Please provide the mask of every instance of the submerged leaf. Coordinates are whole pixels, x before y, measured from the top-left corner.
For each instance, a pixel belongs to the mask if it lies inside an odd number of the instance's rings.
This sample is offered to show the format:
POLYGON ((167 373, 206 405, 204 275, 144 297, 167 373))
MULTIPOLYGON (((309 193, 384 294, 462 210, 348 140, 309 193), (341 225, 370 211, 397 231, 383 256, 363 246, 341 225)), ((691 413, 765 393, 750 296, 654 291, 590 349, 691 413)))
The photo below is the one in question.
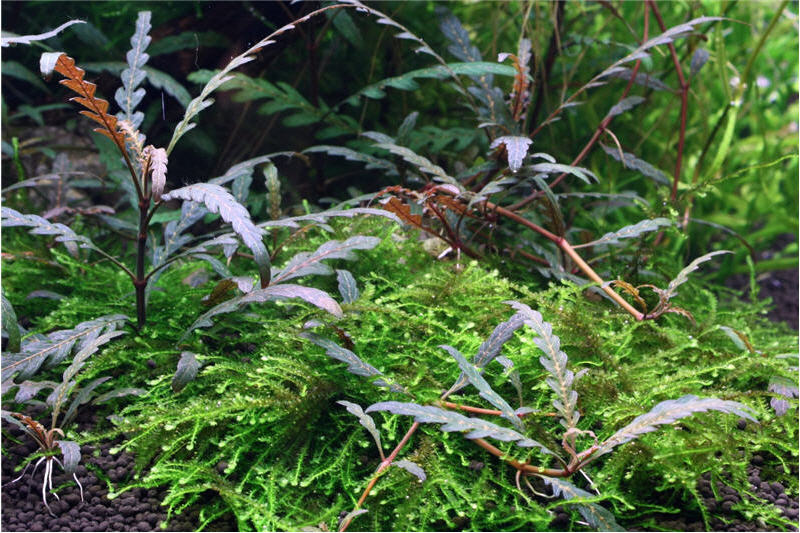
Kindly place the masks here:
POLYGON ((426 158, 418 154, 409 148, 390 143, 380 143, 375 145, 403 158, 407 162, 415 166, 422 172, 433 175, 437 179, 442 182, 451 184, 457 186, 461 186, 455 179, 447 174, 440 166, 436 165, 426 158))
POLYGON ((462 372, 462 374, 466 376, 470 383, 478 389, 480 396, 487 400, 494 406, 500 410, 501 416, 509 421, 518 429, 523 430, 523 425, 520 419, 509 405, 499 394, 495 392, 482 376, 478 368, 469 363, 459 351, 452 347, 447 345, 439 346, 449 352, 452 357, 456 360, 462 372))
POLYGON ((301 252, 294 256, 283 269, 278 270, 273 274, 272 283, 277 284, 298 277, 317 274, 324 275, 333 274, 333 269, 321 261, 331 259, 338 259, 353 260, 358 258, 352 251, 372 249, 380 243, 380 238, 356 235, 344 241, 331 240, 321 245, 315 252, 301 252))
POLYGON ((0 292, 0 300, 2 303, 2 307, 0 310, 0 319, 2 322, 2 330, 8 335, 8 344, 6 348, 8 352, 19 352, 21 336, 16 314, 10 302, 6 297, 4 292, 0 292))
POLYGON ((531 170, 536 173, 549 174, 559 174, 564 173, 573 175, 588 184, 591 184, 592 180, 599 181, 596 176, 586 168, 563 164, 549 163, 538 163, 530 166, 531 170))
POLYGON ((343 302, 347 304, 352 303, 359 298, 359 290, 356 281, 351 273, 347 270, 337 269, 336 271, 339 291, 342 297, 343 302))
POLYGON ((126 120, 130 122, 134 129, 138 129, 144 117, 144 113, 136 113, 136 108, 141 101, 145 94, 145 89, 136 89, 145 78, 144 66, 149 59, 149 55, 144 51, 151 42, 151 38, 148 34, 151 28, 151 11, 140 11, 136 23, 136 29, 130 40, 131 48, 126 55, 127 67, 121 74, 122 86, 115 92, 115 100, 122 111, 117 115, 120 120, 126 120))
MULTIPOLYGON (((524 323, 524 319, 522 315, 517 313, 508 320, 496 326, 492 333, 481 345, 473 360, 475 366, 479 368, 484 368, 499 354, 502 347, 524 323)), ((462 372, 454 385, 446 392, 445 397, 456 392, 462 388, 469 382, 466 375, 462 372)))
POLYGON ((163 148, 156 148, 151 145, 144 148, 144 156, 148 159, 152 180, 152 192, 154 201, 157 202, 161 201, 161 197, 166 183, 166 179, 168 159, 166 152, 163 148))
POLYGON ((645 176, 651 178, 657 183, 667 186, 670 182, 665 173, 659 169, 651 165, 647 162, 638 158, 634 154, 623 152, 621 155, 618 149, 600 144, 601 147, 605 152, 616 160, 622 162, 625 167, 639 172, 645 176))
POLYGON ((404 388, 393 382, 387 378, 376 368, 360 359, 356 354, 328 339, 311 332, 301 332, 300 336, 325 349, 327 355, 348 365, 347 371, 355 375, 366 377, 380 377, 372 381, 372 384, 378 387, 387 388, 393 392, 404 392, 404 388))
POLYGON ((234 197, 221 186, 207 183, 198 183, 174 190, 162 196, 164 201, 179 199, 203 203, 208 210, 214 213, 219 213, 223 220, 231 224, 235 232, 239 235, 246 246, 253 252, 255 261, 258 266, 262 282, 262 288, 266 286, 269 280, 270 258, 262 239, 264 232, 251 221, 250 214, 244 206, 236 201, 234 197))
POLYGON ((393 461, 392 465, 399 467, 407 471, 418 478, 420 482, 425 481, 426 479, 426 475, 424 471, 420 466, 413 462, 405 459, 401 460, 393 461))
POLYGON ((380 435, 371 416, 364 413, 363 409, 357 404, 342 400, 336 402, 345 407, 347 411, 354 415, 358 418, 361 425, 366 428, 374 440, 381 455, 383 458, 383 451, 381 443, 380 435))
POLYGON ((401 221, 395 214, 382 209, 374 208, 358 207, 341 210, 333 210, 286 218, 259 223, 258 226, 263 228, 268 227, 279 227, 300 228, 300 222, 312 222, 318 224, 324 224, 331 218, 343 217, 346 218, 352 218, 358 215, 370 215, 379 216, 390 219, 400 225, 401 221))
POLYGON ((576 409, 578 394, 572 388, 574 373, 567 368, 568 357, 560 348, 560 338, 552 333, 552 325, 545 321, 540 313, 519 302, 507 301, 506 303, 523 315, 525 319, 525 325, 531 328, 538 336, 533 342, 546 354, 540 358, 541 365, 552 375, 545 381, 556 394, 557 400, 553 400, 553 405, 562 417, 562 424, 569 428, 575 428, 580 418, 580 414, 576 409))
POLYGON ((686 267, 670 282, 665 292, 665 298, 668 300, 672 298, 677 292, 677 288, 688 280, 688 275, 692 272, 698 269, 700 264, 711 259, 713 257, 717 255, 731 253, 730 251, 724 250, 720 250, 705 254, 695 259, 686 267))
POLYGON ((68 474, 74 474, 81 458, 80 447, 76 442, 63 440, 56 440, 55 443, 60 447, 62 454, 64 471, 68 474))
MULTIPOLYGON (((0 46, 5 47, 14 44, 30 44, 31 42, 45 40, 53 37, 68 27, 75 24, 85 24, 86 21, 76 19, 64 23, 52 30, 45 33, 35 35, 15 36, 17 35, 0 37, 0 46)), ((49 71, 50 73, 52 70, 52 66, 49 71)), ((61 52, 54 52, 59 54, 61 52)))
MULTIPOLYGON (((575 506, 583 518, 593 527, 599 531, 626 531, 616 521, 612 513, 598 504, 593 502, 582 502, 570 504, 575 506)), ((553 490, 553 496, 562 498, 566 500, 597 498, 597 496, 577 487, 565 479, 553 478, 544 476, 540 476, 553 490)))
POLYGON ((645 101, 645 98, 638 96, 631 96, 621 100, 610 109, 606 117, 613 117, 621 114, 629 110, 645 101))
POLYGON ((455 412, 432 406, 424 406, 413 403, 389 401, 374 404, 367 408, 365 412, 388 411, 395 414, 413 416, 416 422, 423 423, 443 424, 440 431, 449 432, 469 432, 464 437, 471 439, 490 437, 504 442, 514 442, 521 447, 538 447, 544 454, 555 455, 548 448, 534 440, 530 439, 515 431, 478 418, 468 417, 455 412))
POLYGON ((690 65, 690 74, 693 78, 700 70, 708 60, 710 56, 709 52, 703 48, 697 48, 693 54, 690 65))
POLYGON ((187 351, 183 351, 177 364, 177 368, 172 380, 171 385, 173 392, 178 393, 184 388, 186 384, 195 378, 200 367, 200 365, 194 353, 187 351))
POLYGON ((702 398, 692 395, 687 395, 677 399, 660 402, 647 413, 637 417, 630 423, 602 443, 594 457, 598 457, 609 452, 615 447, 635 439, 642 435, 656 430, 658 426, 669 424, 699 412, 706 412, 712 410, 727 413, 731 413, 755 422, 754 413, 751 408, 738 402, 709 398, 702 398))
POLYGON ((246 294, 228 300, 214 307, 202 315, 187 329, 178 342, 183 342, 195 329, 213 326, 211 318, 220 314, 233 312, 250 303, 258 303, 293 298, 299 298, 337 317, 344 316, 338 303, 325 292, 314 288, 291 284, 283 284, 269 286, 265 288, 254 290, 246 294))
POLYGON ((8 353, 2 356, 2 374, 4 380, 13 373, 17 372, 17 379, 25 379, 36 373, 41 366, 46 363, 50 366, 57 364, 74 351, 79 352, 91 344, 103 333, 111 332, 117 329, 128 317, 124 315, 109 315, 77 325, 74 329, 57 331, 44 336, 30 336, 21 343, 21 352, 12 354, 8 353))
POLYGON ((0 210, 2 214, 2 228, 18 226, 33 227, 28 233, 43 235, 56 235, 56 242, 63 242, 69 253, 74 257, 78 258, 78 247, 84 248, 97 249, 93 243, 86 237, 76 234, 72 229, 65 225, 60 223, 54 223, 40 216, 31 214, 27 215, 19 213, 13 209, 3 206, 0 210))
POLYGON ((517 172, 521 167, 524 159, 527 154, 529 148, 533 141, 529 137, 517 136, 502 136, 497 138, 491 143, 490 148, 495 148, 501 144, 504 144, 506 149, 509 167, 512 172, 517 172))
POLYGON ((635 224, 627 226, 615 232, 607 233, 598 239, 591 242, 573 246, 573 248, 602 245, 619 244, 621 239, 627 239, 637 237, 641 234, 658 230, 660 228, 673 225, 671 221, 665 218, 657 218, 643 220, 635 224))
POLYGON ((777 416, 783 416, 788 412, 789 404, 788 399, 794 398, 798 398, 798 384, 796 380, 792 380, 781 376, 775 376, 769 379, 768 391, 773 392, 783 397, 774 396, 770 400, 770 404, 777 416))

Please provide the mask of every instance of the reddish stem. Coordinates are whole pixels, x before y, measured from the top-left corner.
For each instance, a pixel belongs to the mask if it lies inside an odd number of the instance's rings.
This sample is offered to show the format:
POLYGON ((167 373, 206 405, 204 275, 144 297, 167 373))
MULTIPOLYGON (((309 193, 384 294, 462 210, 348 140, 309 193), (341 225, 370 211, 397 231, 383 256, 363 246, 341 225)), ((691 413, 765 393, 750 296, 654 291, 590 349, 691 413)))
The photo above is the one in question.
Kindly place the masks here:
POLYGON ((486 201, 485 207, 521 224, 542 235, 556 244, 568 255, 587 277, 599 284, 600 288, 611 298, 637 320, 644 320, 644 315, 633 307, 625 300, 605 283, 595 271, 581 258, 568 241, 531 222, 514 212, 486 201))
MULTIPOLYGON (((499 416, 503 415, 501 411, 470 406, 442 400, 441 405, 452 409, 456 409, 472 413, 490 415, 499 416)), ((524 413, 516 415, 521 418, 527 415, 534 414, 541 416, 553 417, 558 416, 556 413, 524 413)))
MULTIPOLYGON (((681 94, 681 101, 680 122, 679 137, 672 188, 670 198, 672 203, 676 201, 678 184, 680 179, 682 160, 684 149, 688 107, 688 95, 690 84, 684 76, 674 44, 671 41, 668 46, 679 81, 681 94)), ((647 4, 653 12, 656 19, 662 32, 667 30, 659 10, 653 0, 647 0, 647 4)))
MULTIPOLYGON (((608 127, 615 117, 610 115, 604 118, 599 125, 591 138, 578 155, 570 165, 574 166, 578 164, 586 157, 602 134, 608 127)), ((635 64, 630 78, 625 88, 618 101, 618 103, 628 96, 640 67, 642 60, 637 60, 635 64)), ((528 196, 507 208, 511 210, 515 211, 528 204, 543 194, 543 191, 535 191, 528 196)), ((644 33, 642 43, 647 42, 649 31, 649 11, 645 9, 644 33)), ((550 183, 551 190, 567 177, 567 173, 563 173, 550 183)))
MULTIPOLYGON (((415 432, 419 426, 419 422, 414 422, 407 432, 389 456, 380 464, 375 473, 362 494, 353 510, 354 511, 359 509, 366 499, 379 478, 382 472, 389 468, 396 457, 411 437, 415 432)), ((344 532, 347 528, 352 520, 351 518, 341 524, 339 528, 339 532, 344 532)))

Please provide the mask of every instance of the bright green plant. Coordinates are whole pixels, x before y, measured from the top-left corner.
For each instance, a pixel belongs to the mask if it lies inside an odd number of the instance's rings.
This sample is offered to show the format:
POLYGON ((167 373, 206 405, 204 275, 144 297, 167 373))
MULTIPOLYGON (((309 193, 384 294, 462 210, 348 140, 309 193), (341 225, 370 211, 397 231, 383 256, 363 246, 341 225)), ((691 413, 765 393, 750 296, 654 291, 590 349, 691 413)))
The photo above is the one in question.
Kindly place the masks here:
MULTIPOLYGON (((424 481, 426 476, 419 466, 396 458, 421 423, 440 424, 443 432, 459 432, 493 455, 503 459, 517 470, 517 487, 521 475, 541 477, 552 489, 552 496, 566 499, 591 498, 591 494, 565 480, 615 448, 662 426, 697 413, 712 410, 734 414, 755 421, 753 410, 738 402, 687 395, 678 399, 662 401, 604 440, 599 440, 593 431, 579 429, 578 424, 582 414, 577 409, 578 395, 573 386, 577 374, 568 369, 568 356, 561 350, 559 337, 553 334, 551 324, 545 321, 540 313, 519 302, 506 302, 518 312, 508 320, 499 325, 480 347, 471 364, 455 347, 441 346, 455 359, 462 372, 454 385, 433 405, 394 401, 378 402, 364 410, 356 404, 340 402, 370 433, 378 446, 382 461, 358 501, 354 510, 341 521, 340 531, 346 530, 351 520, 363 512, 360 508, 383 472, 393 465, 406 469, 424 481), (534 342, 544 354, 539 360, 549 376, 545 379, 555 397, 552 402, 564 431, 559 440, 555 435, 550 440, 561 441, 562 451, 558 452, 526 435, 525 416, 542 416, 541 412, 523 405, 515 409, 495 391, 482 375, 487 366, 498 357, 504 344, 524 324, 538 335, 534 342), (382 411, 414 417, 415 422, 389 455, 384 457, 375 423, 368 412, 382 411), (446 400, 450 395, 457 392, 469 383, 497 410, 466 406, 446 400), (539 460, 557 464, 543 467, 531 465, 530 453, 524 460, 514 459, 514 452, 500 450, 486 438, 515 443, 518 447, 539 449, 539 460), (481 419, 460 414, 458 410, 478 414, 499 416, 512 424, 514 429, 481 419)), ((372 384, 397 392, 409 393, 396 384, 389 384, 381 373, 349 350, 314 334, 306 333, 306 338, 326 349, 328 355, 348 364, 348 372, 375 379, 372 384)), ((580 512, 590 525, 601 530, 620 530, 612 514, 596 504, 579 504, 580 512)), ((673 290, 686 279, 686 272, 681 272, 670 286, 673 290)), ((507 358, 500 361, 508 368, 514 367, 507 358)), ((538 492, 525 480, 533 494, 538 492)))

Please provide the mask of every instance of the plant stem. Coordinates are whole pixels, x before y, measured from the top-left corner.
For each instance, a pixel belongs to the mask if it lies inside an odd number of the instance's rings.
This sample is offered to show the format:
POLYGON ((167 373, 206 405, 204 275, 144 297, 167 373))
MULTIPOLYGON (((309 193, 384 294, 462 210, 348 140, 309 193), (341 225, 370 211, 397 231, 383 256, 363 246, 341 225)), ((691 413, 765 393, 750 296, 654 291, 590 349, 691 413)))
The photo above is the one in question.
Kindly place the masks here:
MULTIPOLYGON (((501 416, 502 412, 500 410, 496 410, 474 407, 447 401, 440 401, 441 405, 448 408, 455 409, 478 414, 501 416)), ((555 413, 524 413, 516 415, 521 418, 528 415, 535 415, 552 417, 558 415, 555 413)))
POLYGON ((551 477, 569 477, 575 470, 568 467, 563 469, 557 469, 538 467, 517 461, 517 460, 509 458, 500 450, 485 440, 479 438, 473 440, 477 445, 483 448, 490 453, 504 460, 516 469, 528 474, 536 474, 551 477))
MULTIPOLYGON (((740 100, 749 81, 750 75, 755 59, 759 54, 767 38, 777 24, 789 0, 784 0, 777 9, 773 17, 750 56, 741 77, 740 85, 737 88, 737 94, 734 96, 733 101, 740 100)), ((699 178, 703 163, 709 151, 711 145, 725 120, 727 115, 733 107, 732 101, 728 101, 723 111, 705 142, 697 161, 693 174, 692 181, 692 185, 696 185, 699 178)), ((684 212, 683 223, 684 229, 688 225, 691 214, 691 200, 690 198, 684 212)))
POLYGON ((592 281, 596 282, 605 293, 637 320, 644 320, 644 315, 633 307, 625 300, 605 283, 601 277, 586 263, 566 240, 531 222, 514 212, 486 201, 484 207, 517 222, 542 235, 558 245, 592 281))
MULTIPOLYGON (((572 166, 578 165, 588 154, 602 134, 608 127, 614 119, 614 115, 607 115, 600 123, 593 135, 581 151, 570 164, 572 166)), ((632 71, 631 76, 623 92, 619 98, 618 103, 627 97, 631 89, 641 64, 641 60, 637 60, 632 71)), ((541 191, 535 191, 528 196, 507 208, 511 210, 515 211, 528 204, 543 194, 541 191)), ((647 42, 649 31, 649 11, 645 8, 644 17, 644 33, 642 43, 647 42)), ((550 184, 551 190, 562 181, 568 174, 565 172, 555 178, 550 184)))
MULTIPOLYGON (((688 103, 688 95, 690 84, 685 77, 673 42, 669 42, 668 46, 679 81, 681 94, 681 101, 680 122, 679 137, 673 181, 670 199, 673 204, 677 196, 677 189, 680 178, 683 154, 684 150, 687 119, 688 103)), ((657 21, 662 32, 667 30, 659 10, 653 0, 647 0, 647 4, 652 11, 657 21)))
MULTIPOLYGON (((416 431, 419 426, 419 422, 414 422, 407 432, 389 456, 381 463, 359 499, 353 511, 358 510, 366 499, 380 476, 392 463, 401 450, 416 431)), ((339 532, 345 532, 352 519, 349 519, 340 525, 339 532)))
POLYGON ((145 291, 148 280, 145 274, 145 264, 147 231, 149 218, 148 213, 149 197, 145 197, 139 200, 139 226, 137 238, 136 276, 133 282, 135 289, 137 313, 137 329, 141 329, 144 325, 146 321, 146 296, 145 291))

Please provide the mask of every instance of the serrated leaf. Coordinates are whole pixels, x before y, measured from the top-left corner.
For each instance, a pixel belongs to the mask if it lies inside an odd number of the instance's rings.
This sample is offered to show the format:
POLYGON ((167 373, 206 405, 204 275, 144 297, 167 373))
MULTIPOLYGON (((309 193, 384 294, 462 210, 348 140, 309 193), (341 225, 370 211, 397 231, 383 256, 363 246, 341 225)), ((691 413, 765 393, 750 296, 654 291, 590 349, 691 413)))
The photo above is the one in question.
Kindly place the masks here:
POLYGON ((393 392, 405 392, 404 388, 385 377, 381 372, 371 365, 360 359, 356 354, 349 350, 324 337, 318 335, 311 332, 301 332, 300 336, 321 347, 326 350, 327 355, 348 365, 347 371, 355 375, 366 377, 370 377, 381 376, 371 382, 377 387, 386 388, 393 392))
POLYGON ((517 172, 521 167, 528 150, 533 141, 529 137, 517 136, 502 136, 497 138, 491 143, 490 148, 494 149, 501 144, 504 144, 508 155, 508 159, 509 167, 512 172, 517 172))
MULTIPOLYGON (((524 323, 524 318, 519 314, 515 314, 507 321, 503 322, 496 327, 490 335, 481 345, 473 360, 474 365, 479 368, 483 369, 499 354, 502 347, 524 323)), ((456 392, 462 388, 469 382, 467 376, 462 372, 454 385, 446 392, 445 397, 456 392)))
MULTIPOLYGON (((10 383, 9 390, 15 386, 17 386, 18 390, 13 400, 18 403, 24 403, 37 395, 40 390, 47 389, 54 389, 58 384, 58 383, 51 381, 34 382, 29 380, 23 382, 18 384, 10 383)), ((3 393, 7 392, 3 389, 3 393)))
POLYGON ((694 77, 700 70, 705 64, 708 60, 710 56, 709 52, 703 48, 697 48, 693 54, 690 65, 690 76, 694 77))
POLYGON ((566 354, 560 349, 560 338, 552 333, 552 325, 545 321, 540 313, 519 302, 507 301, 506 303, 523 315, 525 321, 525 325, 532 329, 538 336, 533 342, 544 352, 545 356, 540 357, 540 364, 553 376, 546 379, 547 383, 557 396, 557 400, 553 400, 553 405, 562 417, 562 424, 568 428, 575 428, 580 418, 580 414, 576 409, 578 394, 572 388, 574 373, 567 368, 568 359, 566 354))
POLYGON ((83 342, 79 351, 74 356, 72 362, 65 370, 62 376, 62 381, 66 382, 72 379, 79 371, 83 366, 86 360, 96 352, 104 344, 117 337, 127 332, 116 330, 104 333, 90 340, 83 342))
POLYGON ((617 148, 607 146, 600 144, 601 148, 609 155, 616 160, 621 162, 625 167, 639 172, 645 176, 653 179, 657 184, 668 185, 670 181, 664 172, 645 161, 638 158, 633 154, 625 152, 621 154, 617 148))
MULTIPOLYGON (((349 103, 357 102, 357 96, 379 99, 385 97, 385 89, 389 87, 407 91, 416 90, 419 86, 416 79, 437 79, 441 80, 451 78, 455 75, 462 75, 474 78, 493 75, 510 76, 516 76, 516 71, 512 66, 491 62, 476 62, 451 63, 410 71, 398 76, 387 78, 363 88, 345 100, 349 103)), ((426 53, 432 53, 429 48, 424 47, 417 50, 426 53)))
POLYGON ((142 69, 149 59, 149 55, 145 51, 151 40, 148 34, 151 28, 150 20, 152 14, 148 11, 140 11, 138 15, 134 33, 130 40, 132 48, 126 53, 127 67, 121 74, 122 87, 115 92, 115 100, 122 111, 116 116, 121 120, 128 120, 132 124, 134 129, 138 129, 143 119, 143 114, 135 115, 135 111, 145 94, 143 89, 137 89, 138 85, 142 82, 146 75, 142 69))
POLYGON ((496 393, 481 375, 479 369, 469 363, 459 351, 452 347, 447 345, 441 345, 440 348, 445 349, 457 362, 462 372, 462 374, 466 376, 470 383, 478 389, 480 396, 487 400, 494 406, 500 410, 501 416, 509 421, 520 430, 524 429, 522 422, 510 406, 500 395, 496 393))
POLYGON ((788 399, 794 398, 798 398, 798 384, 796 380, 792 380, 782 376, 775 376, 770 378, 768 387, 768 391, 773 392, 783 397, 771 397, 770 404, 777 416, 783 416, 788 412, 789 404, 788 399))
POLYGON ((208 210, 214 213, 219 213, 223 220, 231 224, 236 234, 240 236, 245 245, 253 252, 255 261, 258 267, 262 282, 262 289, 268 283, 270 268, 270 258, 262 239, 264 232, 251 221, 249 213, 245 207, 239 203, 235 199, 229 192, 219 185, 206 183, 198 183, 174 190, 162 196, 165 201, 177 198, 195 202, 202 202, 208 210))
MULTIPOLYGON (((86 21, 76 19, 64 23, 52 30, 41 34, 20 36, 11 34, 4 32, 4 36, 0 40, 0 46, 5 47, 15 44, 29 44, 35 41, 45 40, 53 37, 68 27, 75 24, 85 24, 86 21)), ((52 66, 49 71, 52 72, 52 66)), ((56 53, 61 54, 61 52, 56 53)))
POLYGON ((42 235, 56 235, 56 242, 62 242, 73 257, 78 257, 78 247, 93 249, 98 249, 87 237, 76 234, 72 229, 65 225, 60 223, 54 223, 40 216, 31 214, 27 215, 22 214, 13 209, 3 206, 0 210, 2 214, 2 219, 1 223, 3 228, 20 226, 33 228, 28 233, 42 235))
POLYGON ((413 462, 405 459, 393 461, 392 465, 403 469, 407 471, 418 478, 420 482, 426 481, 426 475, 424 471, 420 466, 413 462))
MULTIPOLYGON (((253 54, 275 42, 274 38, 294 28, 294 24, 287 24, 256 43, 241 54, 235 57, 221 70, 214 75, 202 89, 199 95, 188 103, 183 119, 176 127, 167 149, 167 155, 171 153, 176 143, 184 134, 192 129, 196 125, 192 121, 202 110, 213 104, 213 100, 209 96, 230 79, 229 73, 235 69, 255 59, 253 54)), ((308 19, 323 11, 317 10, 294 22, 299 23, 308 19)))
POLYGON ((645 98, 638 96, 631 96, 623 99, 616 104, 611 108, 605 118, 617 116, 629 110, 645 101, 645 98))
POLYGON ((344 10, 339 10, 335 12, 326 12, 326 16, 331 19, 334 26, 341 35, 356 48, 363 48, 364 42, 360 32, 349 13, 344 10))
POLYGON ((587 169, 575 166, 548 162, 549 163, 540 163, 534 164, 529 167, 534 173, 549 174, 558 174, 565 173, 573 175, 577 177, 586 183, 591 184, 593 178, 595 182, 599 181, 595 175, 587 169))
POLYGON ((507 190, 508 186, 518 184, 518 179, 511 177, 503 177, 498 179, 490 181, 479 191, 475 195, 470 201, 471 204, 488 199, 492 195, 507 190))
POLYGON ((26 295, 26 300, 37 298, 49 299, 54 300, 61 300, 65 298, 65 296, 56 292, 47 290, 35 290, 26 295))
POLYGON ((368 512, 368 510, 364 508, 360 508, 352 511, 346 514, 339 522, 341 525, 348 524, 352 521, 352 519, 360 515, 364 514, 368 512))
POLYGON ((633 78, 634 83, 649 89, 672 92, 672 88, 670 87, 654 76, 645 72, 637 72, 635 77, 631 69, 620 67, 608 75, 610 77, 618 78, 626 80, 633 78))
POLYGON ((427 423, 442 424, 441 431, 448 432, 469 432, 464 437, 471 439, 490 437, 505 442, 514 442, 521 447, 538 447, 544 454, 556 455, 543 445, 511 429, 500 426, 484 420, 472 417, 467 417, 458 413, 432 406, 424 406, 413 403, 390 401, 373 404, 366 409, 367 413, 377 411, 386 411, 396 414, 411 416, 419 423, 427 423))
POLYGON ((359 297, 359 290, 356 281, 351 273, 347 270, 337 269, 336 271, 339 291, 344 303, 349 304, 355 302, 359 297))
POLYGON ((698 269, 700 264, 711 259, 713 257, 717 255, 731 253, 730 251, 724 250, 719 250, 705 254, 695 259, 676 276, 669 284, 664 295, 667 300, 671 299, 677 292, 677 288, 688 280, 688 275, 692 272, 698 269))
POLYGON ((468 33, 458 18, 440 4, 436 6, 436 12, 440 19, 439 27, 441 31, 451 44, 448 48, 448 51, 460 60, 468 62, 474 62, 481 61, 482 57, 479 49, 472 44, 468 33))
POLYGON ((2 329, 8 336, 7 352, 19 352, 21 338, 19 326, 17 320, 16 314, 10 302, 6 297, 4 292, 0 292, 0 300, 2 303, 0 310, 0 318, 2 321, 2 329))
POLYGON ((411 149, 391 143, 379 143, 374 146, 384 149, 401 157, 407 162, 415 166, 422 172, 432 175, 439 180, 443 182, 455 185, 460 187, 460 184, 453 178, 446 173, 443 169, 426 158, 416 153, 411 149))
MULTIPOLYGON (((598 504, 593 502, 583 502, 581 503, 572 503, 581 515, 589 524, 592 527, 599 531, 626 531, 616 521, 612 513, 598 504)), ((562 498, 568 501, 578 499, 588 499, 595 498, 597 496, 577 487, 568 481, 563 479, 540 476, 553 490, 553 496, 562 498)))
POLYGON ((314 288, 291 284, 281 284, 255 290, 247 294, 230 299, 214 307, 199 317, 184 333, 180 339, 179 343, 184 341, 193 330, 200 328, 209 327, 213 325, 211 318, 217 315, 235 311, 250 303, 260 303, 291 298, 299 298, 311 304, 340 318, 343 314, 339 304, 325 292, 314 288))
POLYGON ((306 148, 303 152, 323 152, 335 156, 343 157, 347 160, 364 163, 367 170, 375 169, 380 170, 390 176, 399 176, 399 173, 395 165, 388 161, 371 155, 356 151, 346 147, 323 145, 306 148))
POLYGON ((604 441, 600 446, 594 458, 610 452, 615 447, 635 439, 642 435, 656 430, 659 426, 671 423, 699 412, 716 411, 737 415, 757 423, 752 409, 745 405, 737 402, 712 398, 702 398, 692 395, 687 395, 678 399, 663 401, 658 404, 647 413, 637 417, 629 424, 604 441))
POLYGON ((562 211, 558 203, 558 199, 544 180, 544 175, 540 174, 536 174, 531 178, 536 184, 539 190, 543 195, 543 200, 548 218, 550 218, 553 229, 557 235, 564 235, 566 228, 563 218, 562 211))
POLYGON ((621 239, 635 238, 644 233, 655 231, 663 227, 671 226, 672 222, 665 218, 656 218, 643 220, 635 224, 627 226, 615 232, 611 232, 607 233, 595 241, 574 246, 573 248, 602 245, 619 244, 621 239))
POLYGON ((188 351, 183 351, 177 364, 177 368, 172 380, 171 385, 173 392, 178 393, 184 388, 187 383, 195 379, 196 376, 200 367, 200 364, 196 357, 196 354, 188 351))
POLYGON ((57 364, 72 352, 80 352, 100 335, 105 332, 113 331, 129 318, 124 315, 109 315, 77 325, 74 329, 57 331, 44 336, 32 336, 22 341, 20 353, 5 353, 2 358, 2 375, 4 380, 13 373, 17 372, 17 379, 25 379, 31 376, 45 363, 49 366, 57 364))
POLYGON ((166 183, 166 179, 168 160, 166 152, 163 148, 158 148, 151 145, 144 148, 143 154, 149 162, 149 166, 152 182, 152 192, 154 201, 157 202, 161 201, 161 197, 166 183))
POLYGON ((70 404, 69 408, 65 413, 61 425, 63 427, 67 426, 72 420, 77 413, 78 408, 90 400, 95 388, 111 379, 110 375, 96 379, 80 389, 75 397, 70 404))
MULTIPOLYGON (((498 356, 495 360, 505 368, 509 378, 517 393, 520 405, 523 403, 522 396, 522 385, 519 371, 514 367, 514 363, 508 358, 504 356, 498 356)), ((514 411, 516 415, 526 414, 534 411, 529 408, 522 408, 522 407, 514 411)))
POLYGON ((63 459, 62 463, 65 471, 68 475, 74 474, 81 458, 80 446, 76 442, 64 440, 56 440, 55 442, 61 449, 63 459))
POLYGON ((337 403, 345 407, 347 411, 359 418, 359 423, 364 427, 365 427, 375 441, 376 445, 382 456, 383 454, 380 436, 372 417, 365 413, 361 407, 357 404, 342 400, 341 401, 337 401, 337 403))
POLYGON ((179 34, 165 36, 160 38, 157 43, 153 43, 149 50, 150 56, 155 56, 167 54, 178 51, 188 49, 195 50, 198 46, 205 48, 211 47, 222 48, 230 45, 229 39, 219 33, 212 31, 199 32, 193 31, 187 31, 179 34))
POLYGON ((747 338, 743 333, 726 326, 719 326, 719 329, 723 331, 728 337, 740 350, 754 352, 747 338))
POLYGON ((300 222, 312 222, 318 224, 322 224, 326 222, 331 218, 343 217, 348 218, 352 218, 358 215, 373 215, 388 218, 399 224, 403 223, 395 214, 382 209, 372 208, 349 208, 351 209, 325 211, 294 217, 290 217, 259 223, 258 226, 263 228, 268 227, 279 227, 300 228, 300 222))
POLYGON ((273 276, 272 283, 278 284, 293 278, 315 274, 326 275, 333 274, 333 269, 321 261, 331 259, 338 259, 353 260, 358 258, 352 251, 371 249, 380 244, 380 239, 376 237, 363 236, 357 235, 343 241, 332 240, 322 245, 314 252, 301 252, 294 256, 283 269, 277 270, 273 276))

